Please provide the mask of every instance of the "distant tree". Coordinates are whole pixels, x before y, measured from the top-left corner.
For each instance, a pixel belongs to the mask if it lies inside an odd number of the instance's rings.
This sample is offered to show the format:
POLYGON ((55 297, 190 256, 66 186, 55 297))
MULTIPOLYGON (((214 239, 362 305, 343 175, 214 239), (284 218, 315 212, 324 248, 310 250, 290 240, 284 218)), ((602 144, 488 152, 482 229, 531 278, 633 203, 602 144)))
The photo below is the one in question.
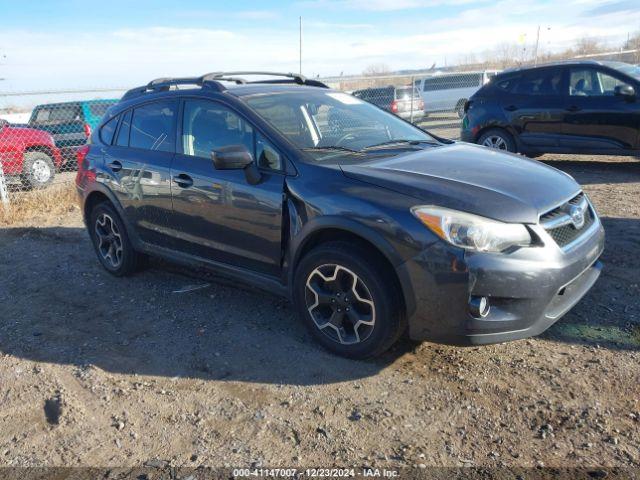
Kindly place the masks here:
POLYGON ((365 76, 377 76, 388 75, 392 72, 389 66, 383 63, 378 63, 376 64, 372 64, 368 66, 363 70, 362 75, 365 76))
POLYGON ((624 47, 625 50, 640 49, 640 31, 638 32, 637 32, 632 36, 625 42, 624 47))
POLYGON ((598 40, 594 38, 590 37, 584 37, 577 40, 573 51, 575 55, 587 55, 600 53, 604 51, 604 49, 598 40))

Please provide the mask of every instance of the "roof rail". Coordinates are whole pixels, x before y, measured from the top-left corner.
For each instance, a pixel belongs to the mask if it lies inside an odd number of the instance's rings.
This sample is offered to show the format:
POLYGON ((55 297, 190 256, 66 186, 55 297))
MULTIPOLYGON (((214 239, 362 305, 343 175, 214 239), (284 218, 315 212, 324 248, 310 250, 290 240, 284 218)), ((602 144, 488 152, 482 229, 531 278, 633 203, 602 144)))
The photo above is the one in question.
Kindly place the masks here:
POLYGON ((139 96, 148 93, 169 90, 171 86, 184 85, 194 85, 202 87, 211 88, 218 91, 223 91, 227 89, 221 82, 232 82, 237 84, 258 83, 293 83, 324 88, 328 88, 328 86, 320 81, 308 79, 301 74, 258 71, 243 71, 223 72, 221 71, 208 73, 199 77, 187 77, 179 78, 163 77, 152 80, 146 85, 134 88, 127 91, 123 96, 121 100, 125 100, 139 96), (274 79, 253 81, 249 82, 237 75, 252 75, 282 77, 281 79, 274 79))
POLYGON ((221 81, 219 80, 226 81, 230 80, 235 81, 242 80, 236 83, 292 83, 291 80, 295 83, 302 85, 313 86, 325 88, 329 88, 325 84, 319 81, 308 79, 302 74, 276 72, 260 71, 233 71, 231 72, 214 72, 206 74, 201 77, 204 81, 210 80, 221 81), (237 76, 243 76, 244 75, 268 76, 283 77, 283 79, 277 80, 265 80, 247 81, 237 76))

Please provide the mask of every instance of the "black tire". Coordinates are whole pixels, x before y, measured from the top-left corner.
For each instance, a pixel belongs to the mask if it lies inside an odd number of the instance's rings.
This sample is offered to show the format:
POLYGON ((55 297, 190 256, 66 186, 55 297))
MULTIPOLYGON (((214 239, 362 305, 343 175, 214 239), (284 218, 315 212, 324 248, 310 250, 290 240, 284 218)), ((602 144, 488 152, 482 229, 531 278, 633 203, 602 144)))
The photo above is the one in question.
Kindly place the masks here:
POLYGON ((24 154, 22 174, 21 179, 24 186, 30 189, 42 189, 52 183, 55 176, 55 166, 53 160, 46 153, 39 151, 31 151, 24 154))
POLYGON ((517 152, 516 142, 510 133, 501 128, 493 128, 484 132, 478 139, 476 143, 485 146, 514 153, 517 152))
POLYGON ((361 359, 380 355, 392 346, 402 334, 406 324, 400 289, 391 276, 394 272, 388 272, 380 262, 375 260, 377 254, 344 242, 330 242, 317 247, 303 257, 296 268, 293 288, 294 304, 298 315, 304 322, 313 336, 319 343, 332 352, 350 358, 361 359), (310 314, 310 309, 320 298, 307 284, 312 284, 317 288, 316 281, 323 282, 322 290, 326 292, 330 291, 331 303, 319 304, 310 314), (318 323, 324 324, 325 317, 330 317, 340 311, 340 305, 344 310, 340 327, 319 327, 318 323), (317 272, 330 278, 334 273, 337 280, 328 285, 317 272), (356 284, 356 293, 350 288, 341 287, 356 284), (373 325, 365 324, 359 320, 371 321, 373 316, 373 325), (356 334, 352 323, 359 325, 356 334), (372 306, 362 301, 363 299, 372 302, 372 306), (352 294, 351 300, 345 297, 352 294), (342 299, 338 290, 342 290, 342 299))
POLYGON ((118 277, 132 275, 141 263, 141 256, 133 248, 122 220, 111 204, 103 202, 93 208, 89 216, 88 230, 98 258, 103 267, 110 273, 118 277), (113 236, 114 246, 112 250, 107 239, 109 235, 113 236), (117 254, 119 245, 120 255, 117 254))

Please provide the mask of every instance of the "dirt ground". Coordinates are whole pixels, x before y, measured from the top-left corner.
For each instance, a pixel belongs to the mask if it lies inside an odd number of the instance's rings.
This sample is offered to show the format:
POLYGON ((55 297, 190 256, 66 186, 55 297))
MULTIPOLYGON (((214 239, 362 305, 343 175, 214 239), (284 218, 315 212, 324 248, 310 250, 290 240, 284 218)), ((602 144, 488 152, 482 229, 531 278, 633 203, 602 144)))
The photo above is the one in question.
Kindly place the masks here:
POLYGON ((404 341, 379 360, 350 362, 327 353, 315 344, 284 300, 202 276, 194 277, 179 268, 154 262, 149 269, 131 278, 115 279, 99 267, 77 209, 54 218, 44 216, 28 223, 0 229, 0 466, 157 466, 296 467, 365 466, 423 468, 430 466, 589 467, 640 467, 640 163, 630 158, 561 158, 557 156, 542 159, 576 177, 594 201, 607 231, 603 276, 584 300, 541 337, 481 348, 460 348, 404 341))

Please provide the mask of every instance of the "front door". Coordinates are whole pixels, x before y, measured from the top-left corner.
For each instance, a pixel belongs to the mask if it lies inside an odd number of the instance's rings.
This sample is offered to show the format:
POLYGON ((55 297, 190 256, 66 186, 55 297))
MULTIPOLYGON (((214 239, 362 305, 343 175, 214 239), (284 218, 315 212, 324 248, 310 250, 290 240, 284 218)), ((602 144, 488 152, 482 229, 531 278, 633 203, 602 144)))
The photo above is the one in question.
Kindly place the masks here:
POLYGON ((615 87, 627 84, 622 78, 607 70, 589 66, 583 66, 570 68, 568 88, 563 98, 566 115, 563 127, 566 147, 584 151, 626 151, 636 148, 640 123, 640 104, 635 100, 615 95, 615 87))
POLYGON ((284 181, 283 160, 268 140, 241 116, 225 105, 208 99, 184 99, 179 148, 171 168, 173 201, 172 233, 177 250, 210 260, 274 275, 279 273, 282 255, 282 218, 284 181), (255 185, 248 184, 243 170, 216 170, 210 153, 223 146, 244 144, 254 156, 262 174, 261 181, 255 185))

